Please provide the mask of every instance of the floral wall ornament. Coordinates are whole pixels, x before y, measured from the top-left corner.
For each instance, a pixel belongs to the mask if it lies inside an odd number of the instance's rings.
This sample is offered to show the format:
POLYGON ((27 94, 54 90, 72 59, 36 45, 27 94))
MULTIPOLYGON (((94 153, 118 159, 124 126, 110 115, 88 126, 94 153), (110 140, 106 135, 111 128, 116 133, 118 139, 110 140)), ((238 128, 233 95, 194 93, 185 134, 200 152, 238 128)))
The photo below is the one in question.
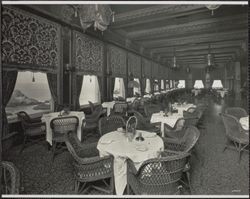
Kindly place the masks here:
POLYGON ((19 9, 6 6, 3 6, 2 15, 2 56, 2 63, 15 65, 15 67, 24 68, 30 68, 34 70, 56 70, 60 65, 60 38, 61 26, 44 18, 33 15, 30 13, 19 9))

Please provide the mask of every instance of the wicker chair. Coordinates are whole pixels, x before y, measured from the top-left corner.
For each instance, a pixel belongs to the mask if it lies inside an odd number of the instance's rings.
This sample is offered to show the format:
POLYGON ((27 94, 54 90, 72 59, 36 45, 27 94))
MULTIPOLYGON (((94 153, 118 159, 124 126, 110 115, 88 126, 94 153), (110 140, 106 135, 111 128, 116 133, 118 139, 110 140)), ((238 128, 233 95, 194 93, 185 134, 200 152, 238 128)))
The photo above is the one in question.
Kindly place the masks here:
POLYGON ((133 110, 129 112, 134 115, 137 119, 138 122, 137 127, 138 130, 145 130, 151 132, 156 132, 159 136, 160 134, 160 128, 157 127, 152 124, 143 117, 142 114, 141 114, 137 111, 133 110))
POLYGON ((161 155, 163 157, 151 159, 144 161, 138 170, 138 172, 133 163, 129 158, 127 161, 127 167, 128 165, 127 174, 127 193, 130 194, 130 188, 134 194, 139 195, 160 195, 179 194, 181 186, 180 181, 188 159, 189 153, 181 153, 164 151, 161 155))
POLYGON ((99 126, 99 132, 101 136, 112 131, 117 130, 117 128, 122 127, 124 127, 125 129, 126 124, 123 118, 123 117, 116 115, 111 115, 108 117, 104 117, 100 118, 98 126, 99 126))
POLYGON ((155 113, 162 111, 161 110, 160 106, 151 104, 148 104, 144 106, 144 109, 145 115, 147 118, 151 118, 152 114, 155 113))
POLYGON ((45 123, 42 123, 40 119, 36 120, 32 120, 26 112, 22 111, 20 112, 18 112, 17 115, 21 122, 22 127, 24 134, 24 138, 21 150, 20 149, 20 153, 22 152, 27 145, 28 144, 33 144, 45 139, 45 135, 46 127, 45 123))
POLYGON ((126 102, 118 102, 116 103, 115 103, 111 112, 112 115, 118 115, 123 117, 127 115, 126 114, 128 110, 128 103, 126 102))
POLYGON ((184 133, 185 120, 184 118, 179 118, 176 122, 173 128, 168 125, 169 124, 164 124, 164 131, 165 137, 175 138, 179 138, 183 137, 184 133))
POLYGON ((223 151, 225 151, 226 148, 230 148, 238 151, 239 157, 239 161, 240 163, 241 156, 241 152, 244 150, 249 151, 245 149, 249 144, 249 131, 244 130, 239 122, 237 118, 231 115, 221 113, 221 115, 225 128, 226 132, 227 142, 226 146, 225 146, 223 151), (231 146, 231 143, 233 143, 233 146, 231 146))
POLYGON ((2 161, 1 163, 2 175, 1 186, 0 188, 1 194, 19 194, 20 182, 20 174, 18 168, 11 162, 6 161, 2 161))
POLYGON ((237 107, 229 107, 231 108, 226 108, 225 111, 226 114, 231 115, 235 117, 239 120, 240 118, 248 116, 248 114, 243 108, 237 107))
MULTIPOLYGON (((191 152, 198 158, 197 154, 194 147, 198 140, 200 135, 200 131, 195 127, 193 126, 189 126, 191 127, 186 128, 183 137, 179 139, 167 138, 162 138, 164 142, 164 147, 166 150, 173 151, 188 153, 192 153, 191 152)), ((190 174, 189 172, 190 168, 190 164, 188 162, 185 167, 185 171, 183 172, 187 175, 186 176, 188 182, 188 186, 190 190, 191 193, 192 191, 192 190, 190 178, 190 174)))
POLYGON ((92 182, 102 180, 109 189, 106 189, 92 185, 91 187, 98 190, 106 193, 113 194, 114 192, 114 187, 113 164, 113 156, 99 157, 99 153, 97 149, 97 143, 86 144, 82 144, 79 140, 76 135, 73 131, 69 131, 69 132, 65 134, 65 141, 68 149, 74 160, 73 163, 74 172, 75 186, 75 193, 84 193, 89 189, 86 186, 88 182, 92 182), (105 180, 110 179, 109 186, 105 180))
POLYGON ((76 134, 77 129, 79 124, 79 120, 78 117, 74 116, 69 116, 67 117, 58 117, 51 120, 50 124, 52 131, 52 145, 53 143, 52 149, 53 157, 52 155, 52 160, 54 160, 55 155, 60 152, 66 148, 62 145, 65 143, 65 133, 72 131, 76 134))

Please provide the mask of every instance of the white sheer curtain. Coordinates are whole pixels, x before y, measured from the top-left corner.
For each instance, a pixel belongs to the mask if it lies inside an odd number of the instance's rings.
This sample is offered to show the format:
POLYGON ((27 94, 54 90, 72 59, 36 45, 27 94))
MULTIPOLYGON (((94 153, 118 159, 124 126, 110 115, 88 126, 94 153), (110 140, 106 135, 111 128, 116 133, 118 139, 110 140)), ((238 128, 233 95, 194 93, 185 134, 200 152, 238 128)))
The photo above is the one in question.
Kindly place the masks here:
POLYGON ((116 77, 115 79, 115 83, 113 97, 120 97, 118 96, 125 98, 125 87, 123 78, 120 78, 116 77))
POLYGON ((135 95, 137 93, 141 94, 141 90, 140 86, 141 88, 140 82, 138 78, 134 78, 134 81, 138 82, 139 86, 140 84, 139 88, 135 87, 133 89, 133 94, 135 95))
POLYGON ((147 79, 146 82, 146 86, 145 91, 146 93, 150 93, 151 92, 150 79, 147 79))

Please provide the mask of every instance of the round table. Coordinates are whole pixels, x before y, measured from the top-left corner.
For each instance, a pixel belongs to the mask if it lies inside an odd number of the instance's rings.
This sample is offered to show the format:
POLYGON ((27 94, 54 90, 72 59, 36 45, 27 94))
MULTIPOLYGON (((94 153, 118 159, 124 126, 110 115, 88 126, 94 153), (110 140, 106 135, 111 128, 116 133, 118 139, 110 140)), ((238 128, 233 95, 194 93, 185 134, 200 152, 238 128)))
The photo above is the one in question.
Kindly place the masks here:
POLYGON ((127 138, 123 132, 115 131, 108 133, 102 136, 98 142, 97 148, 99 151, 101 157, 112 154, 114 157, 114 177, 116 193, 118 195, 122 195, 125 189, 127 182, 127 166, 126 159, 129 158, 134 162, 136 168, 139 169, 140 165, 146 160, 153 158, 160 157, 160 152, 164 150, 163 140, 158 136, 154 133, 139 130, 138 129, 136 133, 141 132, 145 140, 141 142, 139 142, 134 139, 130 142, 127 138))

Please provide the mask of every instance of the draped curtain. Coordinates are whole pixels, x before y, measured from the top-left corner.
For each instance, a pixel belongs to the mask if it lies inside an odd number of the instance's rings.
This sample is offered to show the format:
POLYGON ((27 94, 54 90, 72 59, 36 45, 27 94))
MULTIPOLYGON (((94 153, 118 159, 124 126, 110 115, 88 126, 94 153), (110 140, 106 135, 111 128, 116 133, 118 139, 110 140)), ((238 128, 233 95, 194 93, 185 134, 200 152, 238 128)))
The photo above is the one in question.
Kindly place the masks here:
POLYGON ((54 102, 54 111, 61 111, 63 107, 63 105, 59 104, 59 98, 57 90, 57 74, 47 73, 47 76, 49 87, 51 94, 52 97, 54 102))
POLYGON ((99 87, 101 102, 105 101, 104 100, 104 94, 103 89, 103 85, 102 80, 103 82, 103 77, 101 76, 97 76, 97 78, 99 87))
POLYGON ((8 128, 8 123, 5 109, 11 97, 14 90, 17 78, 18 71, 3 71, 3 73, 2 78, 3 76, 2 83, 2 94, 3 116, 2 114, 3 120, 3 136, 7 134, 9 129, 8 128))
POLYGON ((115 77, 111 77, 109 78, 110 80, 110 92, 109 101, 112 101, 113 100, 113 96, 115 83, 115 77))
POLYGON ((76 75, 76 98, 75 98, 76 100, 74 104, 75 104, 75 110, 79 110, 80 108, 80 97, 82 86, 83 81, 84 77, 83 75, 76 75))
MULTIPOLYGON (((131 88, 128 87, 127 91, 127 95, 124 96, 128 97, 133 97, 133 87, 131 88)), ((129 77, 128 79, 129 81, 127 82, 131 81, 134 81, 134 78, 133 77, 129 77)), ((125 88, 125 90, 126 90, 126 89, 125 88)))

